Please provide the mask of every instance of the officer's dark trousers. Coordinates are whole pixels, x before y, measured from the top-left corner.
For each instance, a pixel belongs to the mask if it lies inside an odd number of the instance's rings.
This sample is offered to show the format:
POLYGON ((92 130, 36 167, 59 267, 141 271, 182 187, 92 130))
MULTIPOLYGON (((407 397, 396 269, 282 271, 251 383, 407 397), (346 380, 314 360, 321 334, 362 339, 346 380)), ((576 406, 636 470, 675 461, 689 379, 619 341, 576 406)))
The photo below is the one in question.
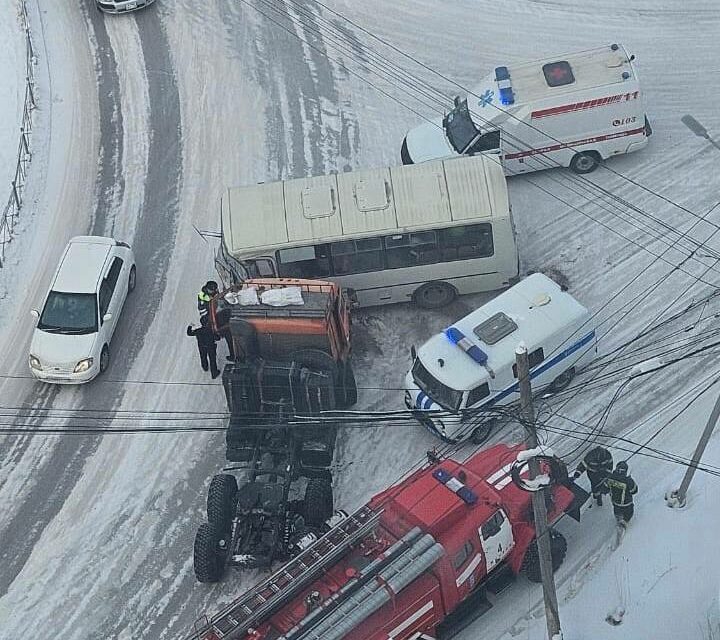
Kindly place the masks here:
POLYGON ((617 519, 622 519, 625 523, 629 522, 632 518, 634 514, 634 503, 626 506, 621 506, 613 505, 614 514, 617 519))
POLYGON ((599 498, 606 490, 603 482, 607 476, 602 472, 596 472, 588 471, 587 474, 590 482, 591 488, 591 492, 594 499, 599 498))
POLYGON ((198 345, 201 364, 204 371, 210 370, 212 376, 216 377, 219 373, 216 357, 216 345, 214 344, 211 346, 198 345))

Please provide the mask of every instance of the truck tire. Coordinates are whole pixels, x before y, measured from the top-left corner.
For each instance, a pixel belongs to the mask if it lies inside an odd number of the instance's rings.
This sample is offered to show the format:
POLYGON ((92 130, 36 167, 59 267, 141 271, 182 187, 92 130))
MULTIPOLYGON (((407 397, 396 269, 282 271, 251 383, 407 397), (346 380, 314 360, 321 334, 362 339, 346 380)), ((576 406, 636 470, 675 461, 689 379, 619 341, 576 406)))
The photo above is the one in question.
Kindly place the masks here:
POLYGON ((306 524, 311 527, 320 527, 333 513, 333 495, 331 483, 327 480, 320 478, 310 478, 305 489, 304 503, 306 524))
MULTIPOLYGON (((527 549, 521 568, 525 573, 529 581, 539 584, 542 580, 541 574, 539 554, 536 540, 534 540, 527 549)), ((563 535, 553 529, 549 529, 550 535, 551 548, 552 568, 554 573, 561 566, 565 558, 567 550, 567 542, 563 535)))
POLYGON ((195 537, 193 558, 195 575, 198 581, 202 583, 214 583, 219 581, 224 573, 225 557, 219 546, 222 535, 215 525, 211 523, 203 523, 199 527, 195 537))
POLYGON ((435 281, 422 284, 412 295, 412 300, 416 306, 425 309, 436 309, 441 308, 451 303, 457 296, 457 290, 451 285, 441 281, 435 281))
POLYGON ((218 530, 225 534, 230 532, 233 518, 238 487, 236 478, 228 474, 218 474, 213 477, 209 487, 207 499, 207 516, 208 522, 217 526, 218 530))
POLYGON ((595 151, 586 151, 584 152, 576 153, 571 160, 569 167, 574 173, 582 175, 590 173, 599 167, 602 159, 599 153, 595 151))
POLYGON ((340 409, 346 409, 353 406, 357 403, 358 395, 357 385, 353 369, 351 364, 348 360, 342 368, 342 384, 341 388, 342 394, 342 402, 337 403, 340 409))
POLYGON ((549 385, 548 390, 552 393, 557 393, 567 388, 575 377, 575 368, 571 367, 554 379, 549 385))

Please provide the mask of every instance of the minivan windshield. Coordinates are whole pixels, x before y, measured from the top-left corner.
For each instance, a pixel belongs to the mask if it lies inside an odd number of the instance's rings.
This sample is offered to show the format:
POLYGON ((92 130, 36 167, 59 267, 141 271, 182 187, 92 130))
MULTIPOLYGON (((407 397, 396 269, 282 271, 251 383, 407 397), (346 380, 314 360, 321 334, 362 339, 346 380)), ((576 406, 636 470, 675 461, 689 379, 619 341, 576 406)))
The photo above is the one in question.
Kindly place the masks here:
POLYGON ((39 320, 37 328, 50 333, 77 334, 85 334, 97 332, 97 302, 95 294, 87 293, 71 293, 51 291, 39 320))
POLYGON ((449 411, 458 411, 462 397, 462 392, 448 387, 434 378, 427 370, 422 363, 419 358, 416 358, 412 370, 413 380, 422 391, 437 404, 449 411))
POLYGON ((458 103, 456 107, 444 117, 443 124, 448 140, 457 153, 463 153, 471 142, 481 133, 471 118, 467 102, 467 100, 458 103))

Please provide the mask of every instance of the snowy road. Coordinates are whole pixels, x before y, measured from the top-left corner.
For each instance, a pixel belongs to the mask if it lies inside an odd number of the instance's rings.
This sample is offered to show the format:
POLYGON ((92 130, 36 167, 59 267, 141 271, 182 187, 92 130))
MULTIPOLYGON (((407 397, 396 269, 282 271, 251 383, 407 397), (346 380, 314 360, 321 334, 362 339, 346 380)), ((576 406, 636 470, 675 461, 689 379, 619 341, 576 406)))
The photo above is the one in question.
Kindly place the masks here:
MULTIPOLYGON (((201 376, 183 327, 194 318, 194 291, 212 272, 212 250, 192 228, 217 229, 219 196, 223 186, 399 162, 399 145, 407 127, 436 114, 395 75, 386 75, 392 61, 451 96, 458 89, 363 33, 361 26, 466 87, 493 65, 621 40, 636 54, 655 133, 647 150, 610 162, 611 172, 599 172, 591 178, 623 203, 560 170, 509 181, 524 270, 555 268, 567 277, 572 293, 600 315, 601 334, 620 321, 600 344, 605 352, 636 334, 686 290, 699 277, 684 299, 705 295, 720 278, 715 260, 696 248, 719 229, 717 149, 692 135, 679 119, 690 113, 711 131, 719 129, 719 14, 710 0, 676 4, 609 0, 600 3, 508 1, 499 14, 496 2, 463 0, 438 10, 438 2, 331 2, 329 12, 309 0, 162 1, 131 16, 101 16, 88 0, 68 4, 37 0, 31 15, 33 30, 44 38, 41 123, 47 133, 34 162, 31 221, 17 265, 22 276, 13 310, 4 310, 0 346, 14 357, 3 359, 0 398, 18 426, 42 423, 48 410, 103 411, 102 416, 132 422, 129 412, 216 411, 224 405, 221 389, 201 376), (106 233, 134 243, 139 277, 113 343, 113 362, 105 379, 79 389, 45 387, 29 380, 25 360, 31 329, 26 309, 39 304, 65 240, 78 233, 106 233), (682 239, 660 223, 690 232, 682 239), (478 25, 471 38, 467 32, 469 19, 478 25)), ((159 434, 138 436, 74 437, 6 436, 0 446, 0 640, 52 630, 63 640, 177 638, 204 612, 216 610, 254 578, 233 573, 215 587, 196 584, 192 570, 192 539, 203 514, 206 484, 222 463, 222 438, 196 434, 159 434)), ((362 408, 400 408, 409 348, 477 304, 479 297, 463 298, 439 314, 416 314, 407 305, 367 311, 358 317, 356 354, 362 408)), ((337 504, 354 508, 436 444, 420 427, 344 432, 338 449, 337 504)), ((605 432, 620 432, 718 367, 710 355, 667 369, 649 382, 633 381, 612 412, 605 432)), ((487 638, 523 628, 522 618, 539 600, 539 591, 520 580, 481 622, 487 638)), ((592 422, 617 387, 609 386, 553 407, 577 420, 592 422)), ((601 530, 587 536, 576 524, 565 572, 581 566, 597 546, 601 530)), ((571 451, 576 442, 566 438, 560 449, 571 451)), ((707 242, 720 252, 719 238, 707 242)))

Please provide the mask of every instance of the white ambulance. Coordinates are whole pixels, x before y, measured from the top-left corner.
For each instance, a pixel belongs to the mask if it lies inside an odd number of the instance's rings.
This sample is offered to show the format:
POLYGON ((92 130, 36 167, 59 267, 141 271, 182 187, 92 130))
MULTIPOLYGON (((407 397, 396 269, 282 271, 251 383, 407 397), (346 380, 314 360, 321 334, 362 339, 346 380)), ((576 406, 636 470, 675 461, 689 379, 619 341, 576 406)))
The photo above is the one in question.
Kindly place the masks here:
POLYGON ((405 379, 405 404, 427 428, 447 442, 455 442, 469 438, 478 445, 488 438, 494 421, 487 411, 481 410, 511 403, 519 399, 515 350, 521 342, 527 347, 533 392, 543 391, 556 392, 567 387, 577 371, 594 358, 597 350, 595 329, 591 312, 544 274, 533 274, 433 337, 413 353, 413 364, 405 379))
POLYGON ((469 154, 498 149, 507 176, 560 166, 569 166, 575 173, 584 174, 593 171, 603 159, 644 148, 652 132, 646 113, 632 55, 621 45, 613 44, 605 47, 517 65, 500 66, 482 82, 478 89, 464 100, 455 97, 455 108, 443 118, 422 124, 408 132, 401 146, 401 159, 405 165, 455 154, 469 154))

